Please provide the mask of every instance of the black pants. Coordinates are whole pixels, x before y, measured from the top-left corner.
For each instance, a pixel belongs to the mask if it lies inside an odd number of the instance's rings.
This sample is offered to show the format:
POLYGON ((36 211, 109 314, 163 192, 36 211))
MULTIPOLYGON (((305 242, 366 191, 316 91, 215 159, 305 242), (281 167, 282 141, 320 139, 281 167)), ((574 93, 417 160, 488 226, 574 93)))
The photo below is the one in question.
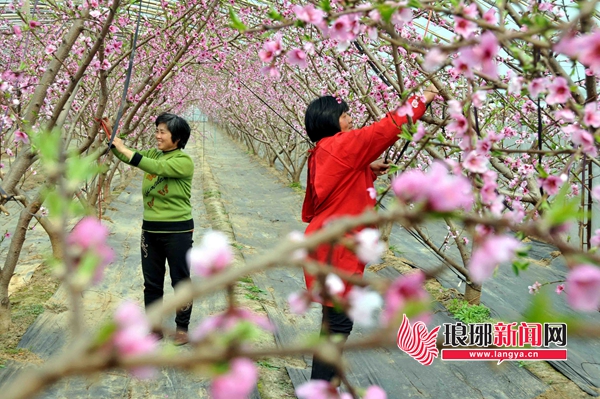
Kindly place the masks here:
MULTIPOLYGON (((186 259, 186 254, 192 246, 192 232, 176 233, 153 233, 142 231, 141 242, 141 250, 142 268, 144 279, 144 300, 146 309, 156 301, 162 301, 166 268, 166 261, 168 261, 169 269, 172 285, 175 290, 178 283, 190 280, 190 271, 186 259)), ((175 321, 178 329, 187 331, 192 310, 192 301, 182 308, 177 310, 175 321)))
MULTIPOLYGON (((327 307, 323 306, 323 318, 322 322, 321 335, 325 335, 328 331, 331 334, 342 334, 347 339, 353 327, 353 322, 343 311, 341 312, 336 311, 333 307, 327 307)), ((311 380, 322 380, 331 381, 336 375, 335 367, 318 359, 317 357, 313 357, 311 380)))

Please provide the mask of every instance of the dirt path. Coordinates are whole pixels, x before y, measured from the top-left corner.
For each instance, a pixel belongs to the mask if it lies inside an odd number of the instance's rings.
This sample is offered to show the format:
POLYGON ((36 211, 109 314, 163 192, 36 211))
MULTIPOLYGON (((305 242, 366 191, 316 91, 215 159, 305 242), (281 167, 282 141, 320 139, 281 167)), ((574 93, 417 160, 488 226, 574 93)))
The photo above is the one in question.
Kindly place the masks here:
MULTIPOLYGON (((351 369, 350 382, 360 386, 378 384, 386 390, 389 398, 493 398, 534 398, 548 390, 548 386, 528 371, 513 363, 501 368, 483 366, 474 362, 454 363, 435 362, 431 367, 423 367, 397 349, 391 348, 383 348, 375 350, 347 353, 346 357, 351 369)), ((204 151, 218 185, 220 195, 244 257, 250 260, 255 254, 267 251, 292 230, 304 231, 305 225, 299 221, 302 197, 295 189, 286 186, 267 169, 226 136, 218 133, 206 141, 204 151)), ((320 312, 319 307, 313 307, 307 315, 301 317, 290 314, 286 299, 290 293, 304 288, 302 273, 299 269, 279 268, 253 277, 254 281, 264 292, 262 303, 269 316, 278 327, 276 338, 279 344, 294 343, 316 334, 320 312)), ((287 369, 295 386, 306 380, 310 371, 310 357, 302 357, 299 364, 289 365, 287 369)), ((432 324, 440 324, 453 321, 439 305, 432 324)), ((390 278, 398 277, 398 271, 392 267, 385 267, 377 273, 390 278)), ((356 328, 351 339, 356 339, 367 331, 356 328)))
MULTIPOLYGON (((303 231, 305 226, 300 219, 302 196, 296 189, 287 186, 269 170, 224 135, 212 134, 202 145, 190 146, 188 150, 196 160, 197 169, 193 189, 195 230, 194 241, 198 244, 203 233, 211 227, 225 231, 231 238, 237 253, 236 260, 238 264, 268 250, 293 230, 303 231)), ((527 370, 512 362, 505 362, 503 367, 472 362, 452 363, 437 361, 430 367, 422 366, 396 348, 382 348, 375 350, 345 353, 351 371, 349 381, 359 386, 378 384, 386 390, 389 398, 495 398, 576 397, 572 395, 552 394, 554 389, 527 370)), ((140 177, 135 179, 112 204, 112 209, 106 213, 111 230, 110 243, 118 253, 119 262, 110 267, 102 284, 84 294, 85 316, 88 326, 92 328, 108 318, 122 299, 131 298, 142 304, 142 280, 138 249, 141 219, 140 177)), ((290 293, 304 289, 302 270, 280 267, 238 283, 237 296, 239 302, 255 311, 266 313, 278 329, 274 336, 264 335, 262 345, 282 345, 303 341, 317 333, 320 308, 315 304, 304 317, 290 314, 286 299, 290 293)), ((158 379, 146 382, 135 380, 123 371, 113 371, 94 378, 73 378, 60 382, 42 394, 41 398, 207 398, 208 382, 199 376, 170 369, 163 369, 158 379)), ((29 350, 43 360, 64 349, 69 339, 69 310, 64 290, 59 289, 51 300, 54 306, 40 315, 24 336, 18 347, 29 350)), ((293 387, 305 382, 310 372, 310 356, 281 359, 264 359, 260 361, 261 379, 253 398, 293 398, 293 387)), ((220 311, 227 305, 222 293, 195 301, 191 327, 205 317, 220 311)), ((0 368, 0 385, 9 381, 12 375, 29 364, 13 361, 0 368)), ((390 261, 376 268, 380 276, 395 278, 404 270, 390 261)), ((437 304, 432 325, 453 321, 441 305, 437 304)), ((350 339, 356 339, 369 331, 357 328, 350 339)), ((164 325, 174 329, 173 320, 166 320, 164 325)))
MULTIPOLYGON (((113 201, 105 219, 111 231, 109 243, 117 253, 118 262, 114 262, 107 270, 103 282, 84 293, 83 300, 85 320, 88 328, 92 329, 111 316, 119 303, 127 297, 143 304, 143 280, 140 263, 139 240, 142 215, 141 198, 141 172, 132 179, 130 185, 113 201)), ((57 383, 41 394, 39 398, 171 398, 208 398, 209 383, 206 379, 190 373, 164 368, 156 380, 148 381, 139 381, 124 371, 115 370, 96 377, 84 378, 70 378, 57 383)), ((45 310, 28 329, 18 346, 28 350, 43 361, 53 355, 67 349, 70 338, 70 318, 69 303, 64 289, 60 288, 51 299, 54 311, 45 310)), ((199 170, 195 175, 192 196, 194 205, 193 216, 195 223, 194 242, 198 243, 206 230, 211 227, 203 202, 202 175, 199 170)), ((195 301, 190 327, 195 326, 205 317, 223 310, 226 306, 225 295, 217 294, 210 297, 195 301)), ((12 376, 31 363, 11 361, 0 368, 0 386, 10 381, 12 376)), ((165 285, 165 296, 173 295, 168 274, 165 285)), ((168 328, 175 329, 174 319, 169 319, 163 324, 168 328)), ((192 146, 188 151, 196 158, 198 149, 192 146)), ((187 346, 176 349, 186 351, 187 346)), ((259 398, 257 393, 252 398, 259 398)))

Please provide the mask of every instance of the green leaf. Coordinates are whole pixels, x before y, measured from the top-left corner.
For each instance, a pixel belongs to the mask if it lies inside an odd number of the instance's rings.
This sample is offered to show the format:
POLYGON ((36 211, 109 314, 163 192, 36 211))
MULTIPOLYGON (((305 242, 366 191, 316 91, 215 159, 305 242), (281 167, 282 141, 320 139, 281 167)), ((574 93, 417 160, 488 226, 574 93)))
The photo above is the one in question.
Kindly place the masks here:
POLYGON ((56 191, 52 190, 47 192, 46 197, 44 203, 48 209, 49 215, 48 217, 52 219, 60 218, 63 214, 66 208, 66 204, 63 198, 62 198, 56 191))
POLYGON ((388 4, 383 3, 376 6, 376 7, 380 14, 383 21, 390 24, 393 14, 396 12, 397 8, 392 6, 388 4))
POLYGON ((403 124, 402 127, 402 133, 398 136, 408 141, 412 141, 412 134, 409 129, 408 129, 406 124, 403 124))
POLYGON ((518 260, 513 261, 512 266, 513 270, 518 277, 520 271, 524 271, 528 269, 529 263, 528 261, 524 260, 516 259, 518 260))
POLYGON ((542 29, 546 29, 551 26, 550 25, 550 21, 542 14, 536 14, 533 18, 532 22, 534 26, 542 29))
POLYGON ((560 191, 555 198, 552 205, 544 214, 544 220, 548 227, 554 227, 562 225, 568 221, 576 218, 580 215, 579 204, 580 200, 578 197, 568 198, 567 195, 570 185, 563 185, 560 191))
POLYGON ((271 7, 271 8, 268 13, 268 15, 272 20, 277 21, 282 21, 283 19, 282 15, 279 13, 278 12, 278 11, 271 7))
POLYGON ((66 161, 66 167, 65 176, 67 180, 68 189, 71 191, 75 191, 81 184, 83 182, 91 178, 100 172, 100 168, 91 156, 81 157, 76 154, 72 154, 66 161))
POLYGON ((237 30, 242 33, 246 31, 247 29, 246 25, 240 20, 237 14, 231 6, 229 8, 229 15, 231 20, 231 24, 230 25, 232 28, 237 30))
POLYGON ((96 334, 94 341, 94 346, 98 347, 109 341, 112 336, 117 329, 116 323, 111 321, 109 323, 102 325, 96 334))
POLYGON ((539 164, 536 165, 536 170, 537 170, 541 178, 546 179, 548 176, 548 174, 543 167, 539 164))
MULTIPOLYGON (((58 167, 58 161, 61 148, 61 133, 59 129, 54 129, 50 132, 46 132, 28 133, 32 143, 32 147, 39 152, 40 159, 46 168, 54 169, 58 167)), ((55 171, 52 169, 51 173, 55 171)))
POLYGON ((408 5, 408 7, 413 8, 419 9, 424 7, 423 6, 421 2, 417 0, 409 0, 408 5))
POLYGON ((330 0, 321 0, 319 4, 319 8, 321 8, 324 12, 329 13, 332 9, 330 0))

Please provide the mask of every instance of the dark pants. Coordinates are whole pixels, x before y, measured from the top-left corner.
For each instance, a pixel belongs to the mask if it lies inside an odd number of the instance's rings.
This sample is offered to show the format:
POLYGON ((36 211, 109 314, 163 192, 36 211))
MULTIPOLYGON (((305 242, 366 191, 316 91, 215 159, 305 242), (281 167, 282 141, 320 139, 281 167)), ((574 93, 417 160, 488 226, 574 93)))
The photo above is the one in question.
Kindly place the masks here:
MULTIPOLYGON (((190 271, 186 259, 186 254, 192 246, 192 232, 176 233, 150 233, 142 230, 141 242, 142 268, 144 279, 144 300, 146 309, 156 301, 162 301, 165 275, 166 271, 166 261, 168 261, 169 269, 172 285, 175 290, 178 283, 190 280, 190 271)), ((187 331, 192 309, 192 301, 182 308, 177 310, 175 321, 178 329, 187 331)))
MULTIPOLYGON (((327 307, 323 306, 323 314, 321 335, 330 334, 340 334, 345 336, 346 340, 353 328, 353 321, 343 312, 338 312, 332 307, 327 307)), ((322 380, 331 381, 336 375, 336 371, 335 367, 318 359, 317 357, 313 357, 311 380, 322 380)))

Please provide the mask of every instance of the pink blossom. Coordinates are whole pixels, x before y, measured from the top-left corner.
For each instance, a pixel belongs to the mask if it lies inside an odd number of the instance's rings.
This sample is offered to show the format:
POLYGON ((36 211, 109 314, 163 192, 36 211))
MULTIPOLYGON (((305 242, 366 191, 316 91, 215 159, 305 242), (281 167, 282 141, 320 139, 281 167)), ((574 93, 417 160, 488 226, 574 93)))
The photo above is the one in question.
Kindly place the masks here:
POLYGON ((462 114, 462 104, 460 101, 454 100, 449 100, 448 103, 448 111, 450 115, 461 114, 462 114))
POLYGON ((430 171, 426 174, 420 171, 409 171, 402 174, 392 182, 392 189, 401 201, 406 202, 425 202, 425 206, 432 210, 440 212, 451 212, 460 208, 464 209, 468 208, 472 205, 473 199, 470 182, 463 176, 454 176, 449 174, 445 166, 439 162, 435 162, 431 167, 430 171))
POLYGON ((412 9, 408 8, 399 8, 398 11, 393 14, 391 19, 392 23, 400 27, 404 25, 404 23, 412 21, 413 17, 412 9))
POLYGON ((204 318, 202 322, 190 333, 190 339, 193 341, 200 341, 213 331, 217 330, 223 333, 228 332, 241 322, 245 321, 253 324, 267 331, 274 331, 274 327, 270 322, 266 316, 259 315, 243 308, 230 308, 224 313, 204 318))
POLYGON ((385 297, 385 306, 381 317, 385 325, 393 320, 397 314, 399 314, 407 303, 411 301, 425 301, 430 295, 423 288, 425 278, 425 274, 421 271, 398 277, 390 286, 386 292, 385 297))
POLYGON ((328 293, 332 296, 336 296, 342 294, 345 290, 345 284, 343 280, 339 276, 335 274, 327 274, 325 281, 325 286, 328 293))
POLYGON ((497 187, 497 183, 495 182, 486 182, 483 186, 480 191, 481 196, 483 204, 491 204, 496 199, 497 195, 496 191, 497 187))
POLYGON ((576 39, 573 32, 569 32, 556 44, 554 46, 554 51, 564 54, 570 57, 576 57, 579 51, 577 40, 579 40, 579 38, 576 39))
POLYGON ((523 81, 523 77, 519 76, 510 79, 508 87, 508 93, 514 95, 520 95, 522 89, 523 81))
POLYGON ((82 219, 73 229, 67 238, 67 243, 70 245, 80 245, 83 249, 87 249, 104 244, 109 234, 108 228, 102 224, 99 220, 90 216, 82 219))
POLYGON ((600 247, 600 229, 596 229, 594 234, 590 239, 590 245, 593 247, 600 247))
POLYGON ((32 29, 34 29, 41 26, 41 24, 40 22, 35 20, 31 20, 30 22, 29 20, 29 27, 32 29))
POLYGON ((569 87, 566 79, 562 77, 557 77, 548 87, 549 93, 545 100, 547 104, 551 105, 558 104, 562 104, 566 102, 571 96, 569 87))
POLYGON ((19 38, 23 37, 22 36, 22 32, 21 27, 17 25, 13 25, 12 27, 13 29, 13 33, 19 38))
POLYGON ((49 55, 50 54, 54 53, 57 49, 57 47, 52 44, 48 44, 45 49, 45 53, 49 55))
POLYGON ((485 102, 487 95, 488 94, 484 91, 479 90, 472 95, 472 102, 475 107, 479 109, 481 109, 483 106, 485 102))
POLYGON ((273 65, 269 65, 262 68, 261 69, 261 73, 266 76, 269 76, 273 78, 278 79, 282 76, 279 70, 273 65))
POLYGON ((470 38, 477 30, 477 24, 460 17, 455 17, 455 23, 454 28, 455 32, 461 36, 466 39, 470 38))
POLYGON ((593 33, 579 38, 577 42, 578 46, 579 54, 579 61, 583 64, 597 71, 600 69, 600 29, 596 29, 593 33))
POLYGON ((467 131, 469 126, 466 118, 461 114, 451 114, 452 122, 447 126, 446 130, 450 133, 454 133, 457 138, 461 138, 467 131))
POLYGON ((464 7, 462 11, 465 16, 472 19, 477 19, 479 15, 476 3, 472 3, 465 7, 463 3, 460 4, 464 7))
POLYGON ((14 142, 21 142, 25 144, 29 144, 29 139, 27 134, 19 130, 18 130, 14 132, 15 136, 14 142))
MULTIPOLYGON (((118 353, 125 357, 142 355, 151 353, 155 351, 157 347, 157 340, 155 336, 150 333, 149 323, 141 308, 131 301, 124 301, 117 309, 115 313, 115 320, 117 324, 117 330, 113 336, 112 341, 118 353)), ((150 367, 140 367, 132 370, 132 373, 139 378, 152 378, 156 371, 150 367)))
POLYGON ((584 109, 584 121, 585 125, 590 126, 596 128, 600 127, 600 113, 597 109, 597 102, 587 103, 584 109))
POLYGON ((304 69, 307 65, 306 54, 303 50, 294 48, 296 49, 289 50, 287 53, 287 61, 292 65, 296 65, 304 69))
POLYGON ((5 240, 6 239, 10 239, 11 237, 11 233, 7 231, 6 231, 3 236, 5 240))
POLYGON ((412 105, 407 101, 405 103, 396 109, 396 114, 401 117, 404 116, 408 116, 412 117, 414 116, 413 109, 412 105))
POLYGON ((304 292, 295 292, 291 293, 288 297, 288 302, 291 312, 297 314, 301 315, 305 313, 310 305, 311 299, 307 292, 303 291, 304 292))
POLYGON ((311 380, 303 384, 298 387, 295 392, 298 398, 299 399, 339 399, 340 395, 336 389, 330 382, 323 380, 311 380))
POLYGON ((483 14, 483 19, 488 23, 492 25, 496 25, 498 23, 498 19, 496 14, 496 10, 495 8, 491 8, 483 14))
POLYGON ((534 285, 528 286, 529 292, 529 294, 537 294, 539 291, 542 285, 537 281, 533 284, 534 285))
POLYGON ((566 282, 568 289, 567 296, 567 300, 569 304, 573 309, 583 311, 597 311, 600 304, 600 268, 589 264, 581 264, 570 270, 567 276, 566 282))
POLYGON ((114 314, 114 319, 117 324, 119 328, 123 329, 134 326, 140 326, 149 329, 148 321, 145 315, 140 306, 131 300, 126 300, 121 303, 116 310, 114 314))
POLYGON ((356 249, 356 253, 358 257, 363 263, 376 262, 381 256, 385 250, 385 244, 379 240, 380 236, 380 231, 376 229, 366 228, 356 234, 355 237, 357 245, 356 249))
POLYGON ((377 40, 378 36, 378 29, 375 27, 368 27, 367 30, 367 35, 370 40, 375 41, 377 40))
POLYGON ((375 385, 368 387, 363 398, 364 399, 387 399, 387 396, 385 392, 381 387, 375 385))
POLYGON ((491 213, 498 217, 501 216, 502 212, 504 209, 504 202, 503 202, 505 197, 502 195, 497 195, 492 202, 489 207, 491 213))
POLYGON ((566 132, 571 132, 571 139, 575 145, 581 145, 584 153, 595 158, 597 154, 597 149, 595 143, 593 135, 586 131, 576 126, 572 125, 569 127, 562 128, 566 132))
POLYGON ((428 72, 433 72, 439 68, 440 66, 444 64, 448 57, 445 53, 444 53, 437 47, 430 50, 425 56, 423 64, 423 69, 428 72))
POLYGON ((348 42, 352 41, 356 37, 356 33, 354 33, 354 20, 348 15, 343 15, 333 22, 329 30, 329 34, 332 39, 337 40, 343 42, 348 42))
POLYGON ((492 138, 494 137, 488 134, 488 136, 484 138, 477 141, 476 146, 476 150, 478 154, 484 155, 484 156, 488 154, 492 148, 492 142, 493 144, 492 138))
POLYGON ((225 373, 214 378, 211 385, 211 398, 216 399, 243 399, 247 398, 256 385, 258 378, 258 369, 252 360, 245 358, 236 358, 231 361, 229 370, 225 373))
POLYGON ((486 157, 475 151, 471 151, 466 157, 463 163, 463 167, 471 172, 476 173, 484 173, 488 170, 487 166, 488 164, 488 160, 486 157))
POLYGON ((591 193, 593 198, 597 201, 600 201, 600 186, 597 186, 593 188, 591 193))
POLYGON ((424 125, 421 123, 420 122, 417 126, 417 131, 413 136, 413 141, 416 142, 420 141, 426 134, 426 131, 424 125))
POLYGON ((484 238, 482 243, 473 251, 469 266, 470 276, 473 281, 479 284, 483 283, 487 279, 492 276, 494 270, 498 264, 509 261, 514 257, 515 253, 521 246, 520 242, 513 237, 505 235, 501 236, 490 234, 484 238))
POLYGON ((194 247, 187 252, 187 262, 193 272, 201 276, 207 277, 221 271, 229 265, 233 260, 233 253, 225 234, 219 231, 210 231, 204 235, 199 247, 194 247))
POLYGON ((354 286, 349 292, 347 297, 350 307, 347 312, 349 317, 358 325, 368 327, 373 326, 373 315, 375 311, 381 308, 383 301, 380 295, 367 287, 366 288, 354 286))
POLYGON ((566 176, 564 175, 559 176, 551 175, 544 179, 543 178, 542 187, 548 195, 553 195, 557 194, 564 181, 566 180, 566 176))
POLYGON ((574 121, 576 116, 574 112, 571 110, 567 108, 562 108, 564 109, 559 109, 554 113, 554 117, 561 123, 570 123, 574 121))
POLYGON ((499 48, 499 44, 495 35, 491 31, 486 31, 481 37, 480 44, 472 49, 480 64, 481 64, 482 72, 493 79, 497 78, 497 66, 495 61, 499 48))
POLYGON ((536 78, 528 85, 528 89, 530 94, 532 98, 537 98, 542 92, 546 90, 546 86, 547 82, 545 78, 536 78))
POLYGON ((309 4, 303 7, 296 5, 292 9, 298 19, 304 22, 310 23, 320 27, 323 25, 325 14, 322 10, 315 8, 313 4, 309 4))
POLYGON ((374 187, 368 187, 367 190, 367 192, 370 198, 372 199, 376 199, 377 193, 374 187))
MULTIPOLYGON (((297 243, 302 243, 305 241, 305 237, 303 233, 298 231, 293 231, 288 234, 287 238, 291 241, 297 243)), ((295 250, 292 254, 292 260, 295 261, 299 261, 303 260, 307 257, 308 253, 306 249, 302 248, 304 249, 299 249, 295 250)))
POLYGON ((463 75, 469 79, 474 79, 473 67, 477 64, 477 59, 475 54, 471 48, 468 48, 461 51, 458 57, 454 59, 452 63, 454 67, 458 72, 458 73, 463 75))
POLYGON ((275 40, 265 42, 262 49, 259 52, 259 56, 261 60, 265 63, 269 63, 273 61, 277 56, 281 54, 283 50, 280 38, 275 38, 275 40))
POLYGON ((565 288, 564 284, 558 284, 555 291, 556 293, 556 294, 560 295, 564 290, 565 288))
POLYGON ((423 180, 424 174, 422 171, 414 170, 410 170, 401 174, 392 181, 392 188, 396 196, 402 201, 407 203, 410 202, 418 202, 425 201, 429 195, 428 191, 423 189, 423 180))

